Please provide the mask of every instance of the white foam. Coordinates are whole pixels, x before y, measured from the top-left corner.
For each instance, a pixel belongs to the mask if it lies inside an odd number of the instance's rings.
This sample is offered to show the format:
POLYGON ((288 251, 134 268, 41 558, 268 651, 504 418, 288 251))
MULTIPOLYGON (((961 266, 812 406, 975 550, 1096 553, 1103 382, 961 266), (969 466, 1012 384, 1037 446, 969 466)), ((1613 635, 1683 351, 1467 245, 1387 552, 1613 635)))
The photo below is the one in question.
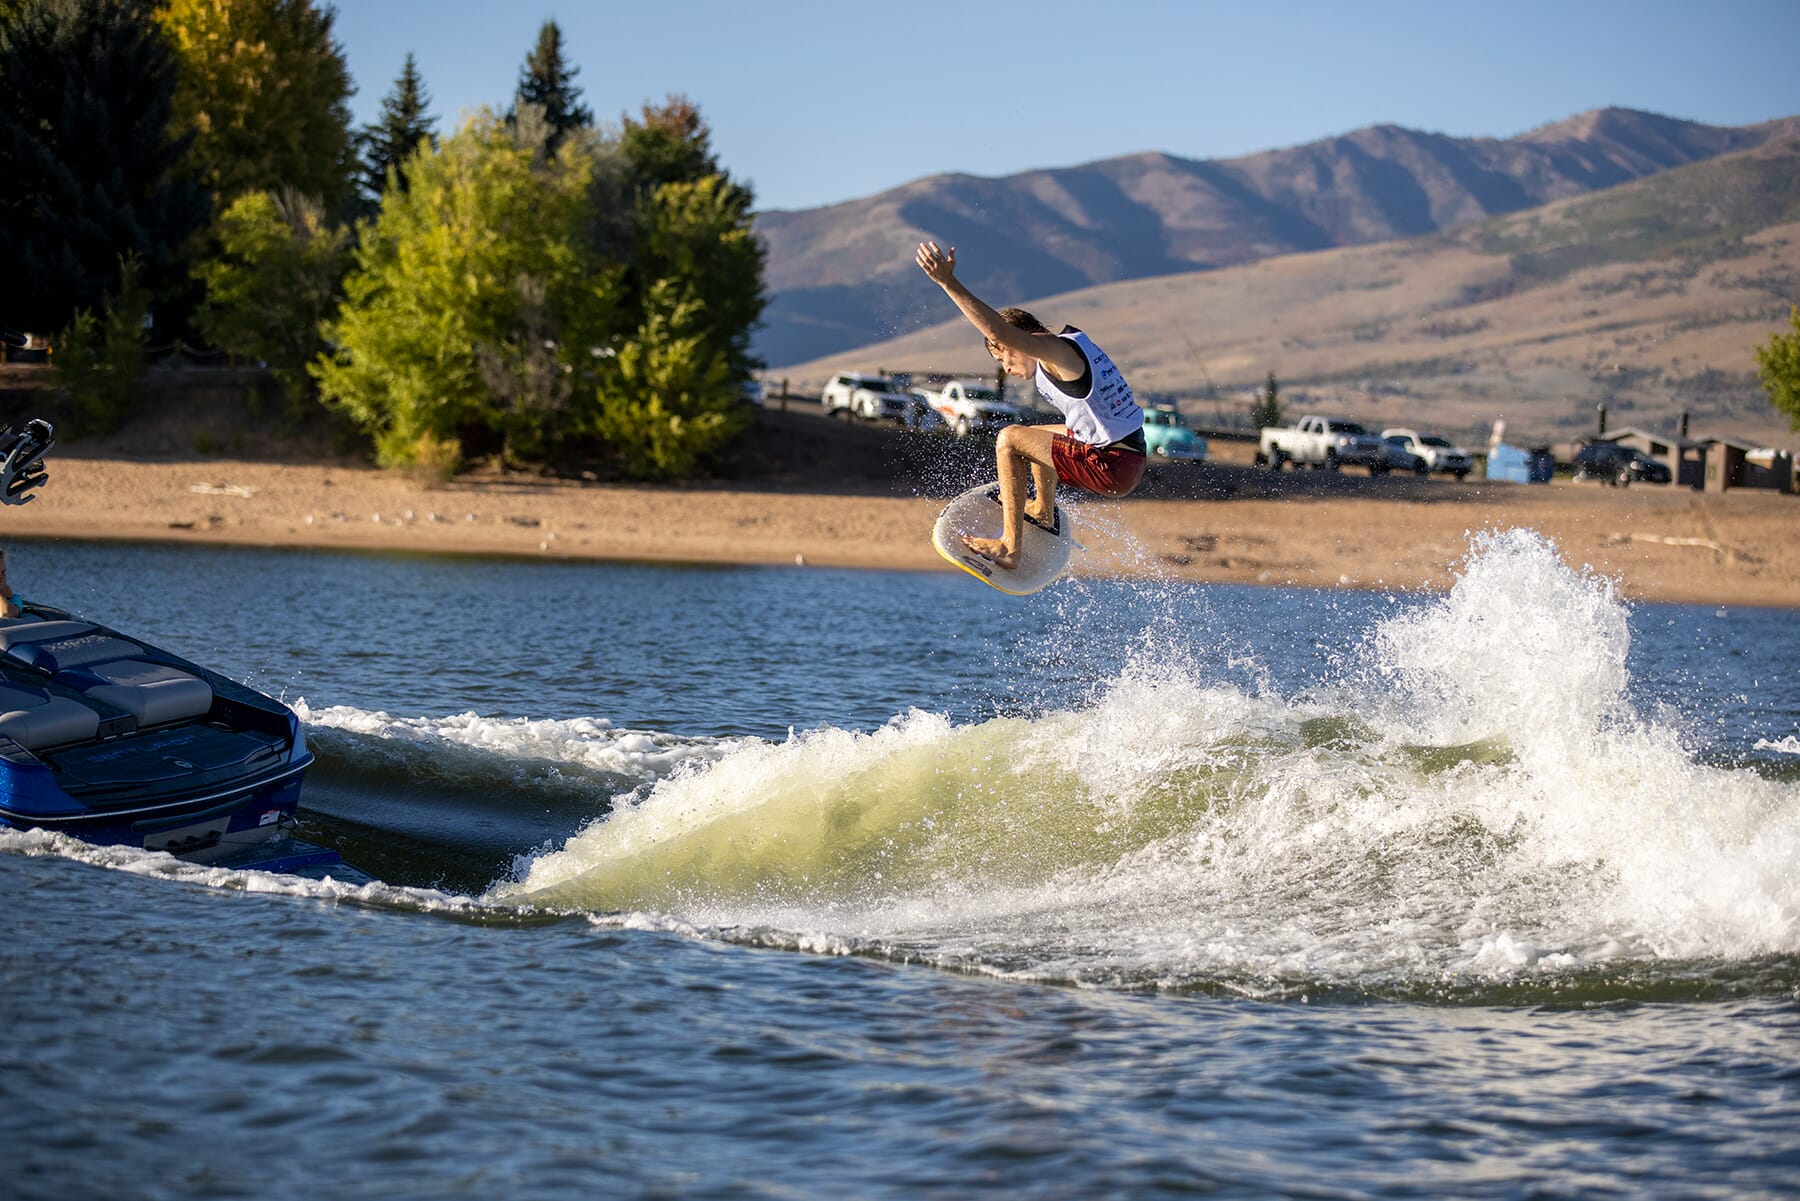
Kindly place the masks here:
POLYGON ((1288 979, 1433 981, 1557 972, 1618 959, 1741 958, 1800 951, 1800 789, 1693 760, 1675 732, 1643 720, 1626 701, 1627 613, 1607 580, 1568 568, 1541 537, 1512 531, 1478 536, 1451 594, 1366 632, 1371 667, 1302 700, 1215 686, 1177 656, 1144 654, 1089 704, 1032 719, 1002 718, 963 726, 918 712, 868 735, 825 729, 772 744, 747 744, 701 766, 663 779, 559 850, 537 857, 492 897, 665 919, 729 937, 914 957, 968 969, 1083 982, 1263 984, 1288 979))
POLYGON ((338 705, 315 709, 302 697, 292 705, 308 729, 308 740, 319 741, 319 734, 340 731, 381 743, 390 748, 414 748, 434 757, 458 755, 474 752, 490 763, 545 762, 564 764, 638 783, 666 776, 693 761, 717 760, 730 752, 741 740, 686 737, 657 732, 618 729, 604 719, 587 717, 571 719, 488 718, 471 711, 442 717, 396 717, 383 712, 338 705))
POLYGON ((0 828, 0 854, 64 858, 127 874, 165 879, 212 888, 289 896, 333 903, 344 903, 452 914, 467 914, 487 909, 476 899, 431 889, 335 879, 327 874, 324 879, 191 863, 163 852, 125 846, 97 846, 53 831, 0 828))
MULTIPOLYGON (((505 778, 536 787, 546 763, 612 799, 612 813, 561 845, 521 860, 516 877, 479 898, 204 868, 141 851, 89 847, 55 835, 0 831, 0 853, 65 855, 107 867, 225 887, 460 913, 546 908, 587 913, 594 922, 833 954, 872 953, 1011 977, 1129 986, 1200 984, 1251 993, 1318 981, 1411 987, 1553 975, 1624 961, 1731 961, 1800 953, 1800 787, 1695 759, 1677 731, 1633 710, 1627 694, 1628 613, 1608 580, 1565 566, 1553 546, 1527 531, 1478 534, 1451 593, 1363 629, 1342 629, 1345 671, 1288 697, 1234 659, 1230 685, 1161 618, 1146 628, 1117 676, 1080 703, 1038 715, 961 723, 915 710, 869 733, 824 727, 778 740, 689 738, 616 728, 602 719, 426 718, 297 703, 310 737, 349 764, 390 756, 406 770, 505 778)), ((1757 746, 1800 755, 1800 737, 1757 746)))

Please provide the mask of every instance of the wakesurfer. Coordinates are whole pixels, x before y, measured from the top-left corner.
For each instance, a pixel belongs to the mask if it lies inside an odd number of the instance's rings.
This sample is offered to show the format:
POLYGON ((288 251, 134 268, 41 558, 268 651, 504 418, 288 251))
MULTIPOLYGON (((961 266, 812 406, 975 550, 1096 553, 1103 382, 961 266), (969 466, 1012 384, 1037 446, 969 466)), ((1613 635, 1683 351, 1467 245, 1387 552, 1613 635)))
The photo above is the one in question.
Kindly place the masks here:
POLYGON ((915 260, 984 337, 988 351, 1008 375, 1032 379, 1039 393, 1065 417, 1065 425, 1007 425, 997 437, 996 458, 1004 524, 1000 538, 963 538, 969 550, 1008 570, 1016 567, 1024 519, 1049 527, 1054 521, 1054 493, 1059 480, 1106 497, 1124 497, 1142 480, 1147 462, 1143 411, 1116 365, 1085 333, 1069 325, 1056 334, 1030 313, 1016 306, 997 311, 973 294, 955 275, 956 252, 929 241, 920 244, 915 260), (1028 477, 1034 492, 1027 495, 1028 477))

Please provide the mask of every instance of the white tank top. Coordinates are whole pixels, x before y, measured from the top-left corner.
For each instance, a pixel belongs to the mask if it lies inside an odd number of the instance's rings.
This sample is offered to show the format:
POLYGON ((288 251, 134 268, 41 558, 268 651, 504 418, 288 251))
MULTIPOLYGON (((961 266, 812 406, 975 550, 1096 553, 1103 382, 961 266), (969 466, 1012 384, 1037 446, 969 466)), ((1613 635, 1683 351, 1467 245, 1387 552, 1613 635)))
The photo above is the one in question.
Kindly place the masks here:
POLYGON ((1084 332, 1066 326, 1059 336, 1076 346, 1088 364, 1090 384, 1085 395, 1073 396, 1062 390, 1064 385, 1047 374, 1040 363, 1033 380, 1040 394, 1064 415, 1071 437, 1088 445, 1103 446, 1118 441, 1143 427, 1144 416, 1127 382, 1107 355, 1084 332))

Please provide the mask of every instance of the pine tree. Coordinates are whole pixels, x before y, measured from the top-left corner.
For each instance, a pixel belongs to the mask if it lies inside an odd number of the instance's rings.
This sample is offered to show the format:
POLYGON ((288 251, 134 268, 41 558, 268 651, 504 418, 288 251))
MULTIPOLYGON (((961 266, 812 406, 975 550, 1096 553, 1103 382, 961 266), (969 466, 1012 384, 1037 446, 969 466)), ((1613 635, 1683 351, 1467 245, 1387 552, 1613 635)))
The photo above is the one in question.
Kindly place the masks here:
POLYGON ((364 129, 358 137, 362 153, 361 187, 368 198, 378 200, 386 190, 388 173, 392 170, 402 191, 407 185, 402 165, 417 152, 421 141, 428 139, 436 145, 435 121, 427 112, 431 99, 417 71, 413 54, 409 52, 392 90, 384 97, 378 121, 364 129))
POLYGON ((660 107, 644 104, 640 120, 624 118, 622 144, 640 188, 647 193, 666 183, 693 183, 720 172, 710 146, 710 132, 695 105, 684 96, 671 94, 660 107))
POLYGON ((528 56, 521 75, 514 107, 508 114, 508 123, 516 125, 522 109, 528 106, 540 111, 550 131, 545 147, 547 154, 554 155, 569 131, 592 126, 593 113, 578 101, 583 92, 572 83, 579 70, 564 61, 562 32, 552 19, 542 26, 536 46, 528 56))
POLYGON ((640 299, 648 311, 656 309, 648 294, 658 282, 670 282, 679 296, 700 304, 705 318, 694 323, 709 348, 725 355, 732 379, 747 379, 757 365, 749 351, 751 333, 767 303, 762 284, 764 249, 751 230, 754 202, 751 189, 730 179, 710 147, 710 131, 696 106, 684 96, 672 95, 660 106, 644 105, 639 120, 625 119, 621 140, 637 196, 637 245, 635 277, 645 290, 640 299))
POLYGON ((148 0, 34 0, 0 27, 0 249, 0 326, 49 333, 62 329, 79 310, 101 312, 120 289, 120 262, 135 260, 143 287, 156 298, 184 280, 190 240, 210 216, 206 193, 180 170, 188 143, 170 134, 178 67, 171 47, 156 23, 148 0))
POLYGON ((1252 424, 1259 429, 1281 425, 1283 417, 1279 394, 1279 387, 1275 373, 1271 371, 1268 375, 1265 390, 1258 394, 1252 410, 1252 424))

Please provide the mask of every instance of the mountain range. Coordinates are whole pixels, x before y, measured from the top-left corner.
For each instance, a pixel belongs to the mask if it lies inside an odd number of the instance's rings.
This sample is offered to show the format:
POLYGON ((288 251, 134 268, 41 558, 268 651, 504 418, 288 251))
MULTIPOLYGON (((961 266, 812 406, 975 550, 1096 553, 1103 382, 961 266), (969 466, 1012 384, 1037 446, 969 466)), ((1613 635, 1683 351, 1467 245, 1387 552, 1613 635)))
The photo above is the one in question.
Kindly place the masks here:
MULTIPOLYGON (((1481 441, 1498 416, 1521 439, 1562 444, 1593 432, 1603 404, 1613 427, 1629 424, 1672 434, 1691 416, 1695 433, 1800 449, 1757 381, 1754 348, 1788 323, 1790 306, 1800 302, 1800 122, 1757 145, 1597 191, 1439 233, 1274 257, 1236 266, 1100 284, 1028 301, 1052 327, 1067 322, 1096 333, 1142 397, 1176 403, 1191 418, 1215 428, 1243 427, 1253 391, 1276 374, 1289 415, 1320 410, 1382 426, 1415 426, 1481 441)), ((882 368, 925 376, 991 376, 994 369, 977 337, 940 294, 926 329, 769 373, 803 391, 841 368, 882 368)))
POLYGON ((1004 304, 1117 282, 1212 271, 1282 257, 1440 234, 1644 179, 1679 167, 1749 151, 1800 133, 1800 118, 1740 127, 1713 126, 1632 110, 1607 107, 1505 139, 1453 137, 1383 124, 1296 147, 1225 160, 1192 160, 1159 153, 1136 154, 1069 168, 1031 171, 998 178, 940 174, 865 198, 817 209, 760 213, 755 225, 769 252, 765 278, 771 299, 754 346, 773 371, 888 340, 945 319, 943 296, 912 264, 912 249, 926 237, 962 248, 960 274, 978 294, 1004 304))

